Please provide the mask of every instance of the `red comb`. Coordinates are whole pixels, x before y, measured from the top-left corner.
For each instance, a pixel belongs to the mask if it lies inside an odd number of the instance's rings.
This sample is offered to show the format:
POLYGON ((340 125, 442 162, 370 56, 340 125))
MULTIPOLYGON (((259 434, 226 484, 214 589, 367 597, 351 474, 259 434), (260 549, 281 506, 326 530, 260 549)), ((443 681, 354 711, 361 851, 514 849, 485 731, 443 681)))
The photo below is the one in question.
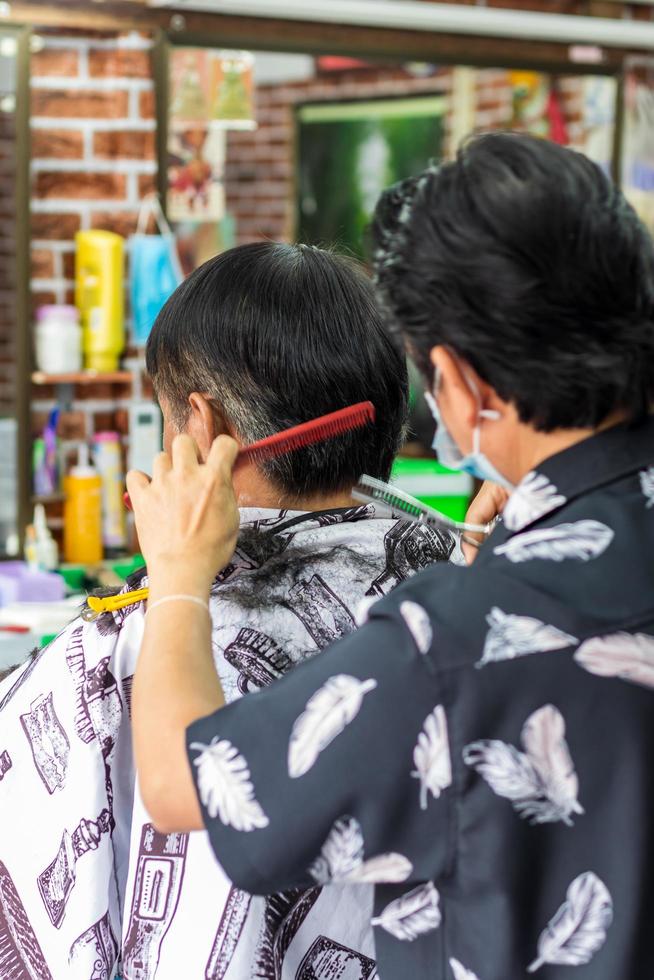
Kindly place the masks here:
POLYGON ((261 462, 316 443, 325 441, 351 430, 373 422, 375 417, 375 407, 369 400, 339 410, 275 434, 241 449, 237 458, 237 465, 242 461, 261 462))
MULTIPOLYGON (((373 422, 375 418, 375 407, 370 401, 365 401, 325 415, 275 434, 241 449, 237 457, 236 465, 243 462, 262 462, 301 448, 330 439, 373 422)), ((125 493, 123 499, 126 507, 132 510, 129 495, 125 493)))

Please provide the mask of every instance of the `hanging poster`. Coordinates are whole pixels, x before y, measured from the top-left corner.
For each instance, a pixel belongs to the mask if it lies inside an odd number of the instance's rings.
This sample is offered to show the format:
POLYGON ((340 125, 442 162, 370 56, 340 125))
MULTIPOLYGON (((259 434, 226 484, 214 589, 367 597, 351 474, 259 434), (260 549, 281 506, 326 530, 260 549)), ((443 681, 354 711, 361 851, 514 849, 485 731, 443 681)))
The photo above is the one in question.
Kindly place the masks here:
POLYGON ((215 51, 199 48, 174 48, 171 55, 170 82, 171 95, 168 133, 168 192, 167 207, 169 219, 175 222, 184 221, 215 222, 222 220, 225 212, 224 170, 225 164, 226 130, 255 128, 254 109, 253 55, 242 51, 215 51))

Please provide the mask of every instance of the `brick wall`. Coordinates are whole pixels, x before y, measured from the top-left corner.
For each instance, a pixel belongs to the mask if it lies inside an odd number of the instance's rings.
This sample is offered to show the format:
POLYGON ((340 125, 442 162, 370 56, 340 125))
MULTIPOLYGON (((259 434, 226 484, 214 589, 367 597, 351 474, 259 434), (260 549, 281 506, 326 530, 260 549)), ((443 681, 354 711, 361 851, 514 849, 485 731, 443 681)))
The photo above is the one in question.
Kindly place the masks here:
POLYGON ((154 101, 149 39, 136 34, 89 39, 46 36, 44 49, 32 56, 31 128, 32 132, 32 291, 35 306, 42 302, 65 302, 70 300, 74 271, 74 234, 79 229, 106 228, 128 236, 133 230, 141 197, 153 188, 156 173, 154 101))
MULTIPOLYGON (((149 37, 133 34, 87 38, 44 35, 44 48, 31 56, 32 214, 31 283, 32 305, 72 302, 74 281, 74 234, 81 229, 104 228, 128 237, 134 230, 142 195, 154 190, 156 177, 154 97, 149 37)), ((74 444, 104 429, 119 431, 128 442, 128 407, 132 396, 140 394, 141 364, 133 362, 134 383, 75 386, 72 401, 60 415, 59 431, 65 457, 72 458, 74 444)), ((55 388, 34 385, 32 393, 32 435, 41 432, 49 411, 57 403, 55 388)), ((48 504, 48 519, 55 530, 61 527, 61 503, 48 504)))
MULTIPOLYGON (((73 302, 75 231, 102 227, 128 237, 134 229, 142 195, 154 189, 156 174, 154 101, 149 38, 133 34, 90 38, 44 36, 44 48, 32 56, 31 128, 32 146, 32 215, 31 284, 32 304, 73 302)), ((60 430, 64 440, 87 438, 105 427, 126 433, 126 408, 130 390, 106 387, 77 388, 71 410, 62 416, 60 430)), ((39 432, 45 413, 53 405, 54 391, 35 386, 33 393, 33 429, 39 432)))

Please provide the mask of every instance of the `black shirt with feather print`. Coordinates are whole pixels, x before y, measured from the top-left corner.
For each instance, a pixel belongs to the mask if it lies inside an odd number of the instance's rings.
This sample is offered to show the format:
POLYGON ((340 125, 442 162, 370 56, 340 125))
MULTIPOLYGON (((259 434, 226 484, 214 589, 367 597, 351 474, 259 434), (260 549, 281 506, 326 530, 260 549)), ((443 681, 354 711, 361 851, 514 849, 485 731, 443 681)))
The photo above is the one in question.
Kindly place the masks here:
POLYGON ((654 417, 635 427, 614 427, 546 460, 515 489, 500 523, 470 569, 436 564, 371 605, 366 625, 278 682, 195 723, 188 730, 189 755, 212 847, 236 885, 258 894, 328 883, 376 883, 373 930, 381 980, 617 980, 652 980, 654 972, 654 690, 654 417))

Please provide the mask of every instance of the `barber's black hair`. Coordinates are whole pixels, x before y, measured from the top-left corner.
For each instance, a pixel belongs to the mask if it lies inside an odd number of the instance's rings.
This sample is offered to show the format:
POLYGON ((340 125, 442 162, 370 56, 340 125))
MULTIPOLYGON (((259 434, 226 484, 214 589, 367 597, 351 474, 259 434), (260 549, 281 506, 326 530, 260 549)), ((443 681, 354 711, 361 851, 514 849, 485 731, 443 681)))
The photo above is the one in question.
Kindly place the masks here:
POLYGON ((263 473, 287 494, 303 496, 349 488, 364 471, 386 480, 403 437, 407 408, 407 379, 404 353, 388 334, 375 299, 373 286, 362 266, 353 260, 316 247, 264 242, 239 246, 214 257, 191 274, 170 297, 157 318, 147 344, 146 361, 157 395, 166 401, 180 427, 188 417, 190 392, 208 393, 217 402, 243 444, 363 400, 371 400, 376 407, 376 424, 262 464, 263 473))
POLYGON ((428 170, 387 190, 379 202, 372 230, 377 288, 392 329, 403 336, 424 376, 433 377, 428 352, 436 345, 446 345, 467 360, 502 399, 514 403, 521 419, 539 430, 598 426, 615 410, 626 411, 633 420, 643 416, 654 402, 654 251, 650 235, 622 194, 598 166, 579 153, 528 135, 497 133, 472 138, 461 149, 455 161, 428 170))

